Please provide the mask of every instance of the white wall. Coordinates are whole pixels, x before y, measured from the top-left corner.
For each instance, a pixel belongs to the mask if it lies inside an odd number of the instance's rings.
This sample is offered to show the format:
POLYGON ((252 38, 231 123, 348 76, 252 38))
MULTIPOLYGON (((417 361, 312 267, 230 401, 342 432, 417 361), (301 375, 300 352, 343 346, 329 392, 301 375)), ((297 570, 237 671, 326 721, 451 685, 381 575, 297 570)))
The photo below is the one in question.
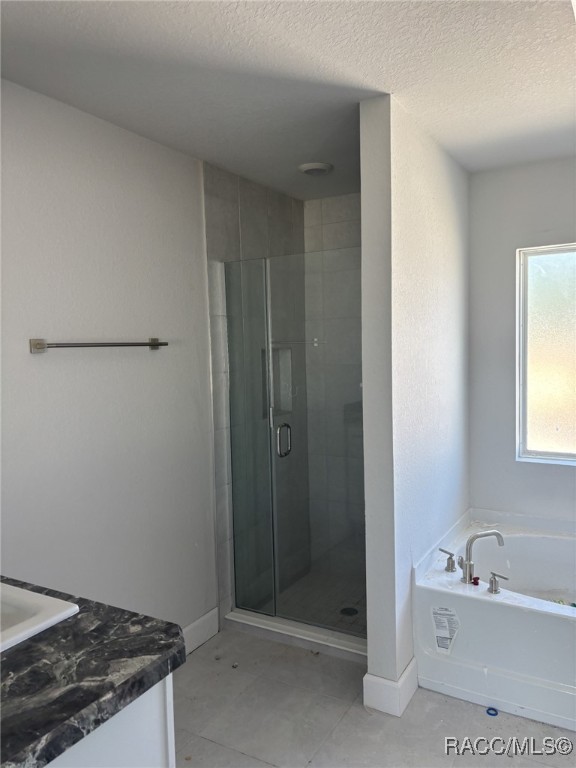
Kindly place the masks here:
MULTIPOLYGON (((396 681, 402 672, 397 663, 397 625, 399 621, 396 610, 395 572, 396 560, 392 436, 391 313, 391 232, 390 145, 390 97, 381 96, 360 103, 361 185, 362 213, 361 225, 362 245, 361 263, 363 414, 365 499, 368 674, 396 681)), ((376 707, 376 702, 368 701, 365 692, 365 702, 376 707)))
POLYGON ((216 606, 208 317, 202 195, 200 164, 195 160, 31 91, 5 82, 2 107, 3 193, 3 573, 154 615, 186 625, 216 606), (171 345, 155 352, 144 349, 52 350, 38 356, 28 353, 28 337, 43 337, 49 340, 143 340, 157 334, 171 345))
POLYGON ((465 171, 427 135, 393 98, 381 97, 361 103, 362 233, 362 297, 365 479, 367 542, 368 674, 365 684, 365 703, 399 715, 415 687, 410 590, 411 568, 464 515, 468 507, 467 402, 468 177, 465 171))
POLYGON ((415 564, 468 509, 467 296, 468 264, 468 175, 415 121, 396 101, 392 98, 392 311, 393 321, 392 354, 393 381, 395 514, 398 519, 409 523, 412 558, 415 564))
POLYGON ((544 519, 543 524, 576 519, 576 467, 521 462, 515 461, 515 394, 516 248, 576 242, 576 160, 571 158, 524 165, 473 174, 471 185, 471 260, 470 305, 471 340, 470 375, 470 414, 471 506, 480 509, 544 519))

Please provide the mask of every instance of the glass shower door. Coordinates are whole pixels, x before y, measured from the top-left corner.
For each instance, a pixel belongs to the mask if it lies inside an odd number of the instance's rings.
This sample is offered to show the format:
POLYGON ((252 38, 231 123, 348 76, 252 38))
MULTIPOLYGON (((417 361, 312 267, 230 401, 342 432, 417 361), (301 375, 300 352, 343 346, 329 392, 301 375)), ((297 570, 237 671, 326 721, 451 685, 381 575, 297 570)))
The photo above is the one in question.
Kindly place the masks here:
POLYGON ((271 452, 272 456, 276 583, 276 615, 288 616, 291 612, 290 606, 285 606, 283 596, 290 587, 310 571, 310 536, 308 474, 308 447, 305 325, 305 263, 303 254, 272 258, 267 261, 268 281, 268 301, 271 426, 271 452))
POLYGON ((275 611, 275 583, 272 502, 272 472, 270 451, 268 380, 267 294, 265 261, 261 260, 226 263, 225 268, 229 366, 230 370, 230 434, 232 469, 235 591, 236 607, 273 615, 275 611))
POLYGON ((360 249, 347 250, 286 256, 230 263, 225 266, 229 344, 232 478, 236 607, 363 636, 366 632, 360 304, 360 249))
POLYGON ((275 549, 275 615, 365 637, 366 631, 365 565, 360 292, 360 251, 347 250, 278 257, 268 259, 268 327, 270 359, 273 482, 272 487, 275 549))

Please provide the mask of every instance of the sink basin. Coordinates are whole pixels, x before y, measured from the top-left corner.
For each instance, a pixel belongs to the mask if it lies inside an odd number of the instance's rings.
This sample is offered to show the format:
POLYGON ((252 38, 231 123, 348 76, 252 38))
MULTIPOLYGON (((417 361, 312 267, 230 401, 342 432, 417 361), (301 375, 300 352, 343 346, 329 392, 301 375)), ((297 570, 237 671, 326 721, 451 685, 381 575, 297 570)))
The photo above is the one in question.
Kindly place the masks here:
POLYGON ((79 611, 78 606, 72 603, 3 583, 0 586, 0 602, 1 606, 0 629, 0 653, 71 616, 79 611))

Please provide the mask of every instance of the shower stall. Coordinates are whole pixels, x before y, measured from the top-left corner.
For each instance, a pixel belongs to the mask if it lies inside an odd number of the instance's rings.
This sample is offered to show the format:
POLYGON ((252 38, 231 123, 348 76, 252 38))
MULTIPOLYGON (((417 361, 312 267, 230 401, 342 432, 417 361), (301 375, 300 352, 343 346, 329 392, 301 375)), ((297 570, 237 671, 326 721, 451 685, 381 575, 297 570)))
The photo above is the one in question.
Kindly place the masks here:
POLYGON ((225 263, 225 273, 230 381, 230 428, 232 479, 235 603, 238 608, 366 637, 366 616, 360 306, 360 249, 342 249, 225 263))

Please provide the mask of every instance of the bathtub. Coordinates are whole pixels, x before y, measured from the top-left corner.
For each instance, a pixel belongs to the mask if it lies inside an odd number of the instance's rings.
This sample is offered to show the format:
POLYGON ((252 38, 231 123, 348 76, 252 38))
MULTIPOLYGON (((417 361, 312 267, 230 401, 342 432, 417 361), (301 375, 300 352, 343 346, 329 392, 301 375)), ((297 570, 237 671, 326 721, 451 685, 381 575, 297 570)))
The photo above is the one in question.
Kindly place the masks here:
POLYGON ((414 632, 419 686, 511 713, 576 731, 576 609, 568 604, 576 601, 576 536, 524 532, 505 526, 484 525, 479 523, 472 526, 449 549, 463 555, 466 540, 471 533, 495 527, 504 535, 505 547, 498 547, 495 537, 477 540, 472 551, 476 574, 482 579, 477 587, 460 582, 461 570, 451 573, 445 571, 446 556, 438 553, 423 572, 416 572, 414 588, 414 632), (509 577, 509 581, 500 581, 500 594, 490 594, 487 590, 491 570, 509 577))

